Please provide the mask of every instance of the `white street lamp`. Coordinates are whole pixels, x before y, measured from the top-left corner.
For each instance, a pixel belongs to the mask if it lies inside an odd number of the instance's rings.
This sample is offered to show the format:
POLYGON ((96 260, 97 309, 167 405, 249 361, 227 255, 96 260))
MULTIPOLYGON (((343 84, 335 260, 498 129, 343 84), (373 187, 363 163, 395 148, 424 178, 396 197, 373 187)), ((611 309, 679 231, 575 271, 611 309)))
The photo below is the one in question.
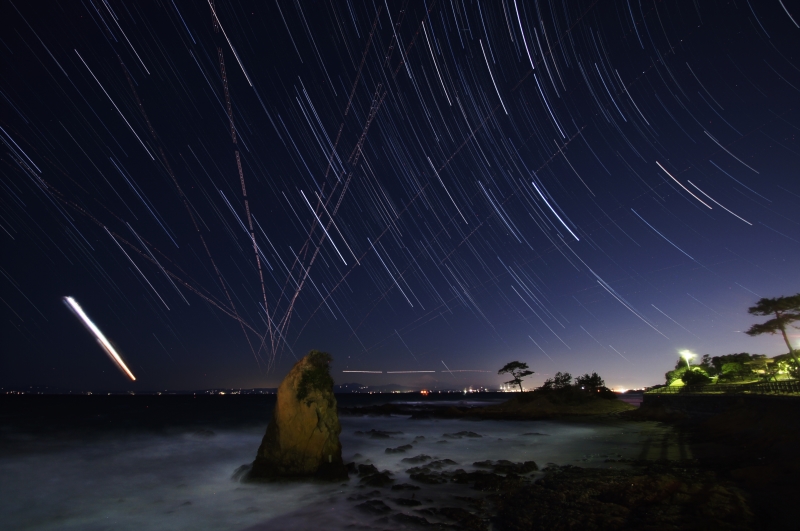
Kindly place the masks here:
POLYGON ((687 365, 687 369, 691 370, 690 364, 689 363, 689 359, 695 357, 695 354, 688 350, 683 350, 678 354, 685 360, 687 365))

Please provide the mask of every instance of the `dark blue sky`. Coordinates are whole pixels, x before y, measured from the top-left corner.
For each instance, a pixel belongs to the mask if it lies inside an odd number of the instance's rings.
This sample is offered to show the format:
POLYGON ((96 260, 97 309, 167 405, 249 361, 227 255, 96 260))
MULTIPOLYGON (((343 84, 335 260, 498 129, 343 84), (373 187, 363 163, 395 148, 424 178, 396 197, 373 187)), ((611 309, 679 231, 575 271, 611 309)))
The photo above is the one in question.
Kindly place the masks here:
POLYGON ((183 1, 54 3, 49 9, 2 0, 1 10, 0 291, 2 298, 0 385, 122 390, 275 386, 296 357, 315 347, 333 353, 335 380, 437 386, 498 385, 497 369, 510 360, 526 361, 536 373, 533 384, 558 371, 599 372, 610 386, 627 388, 660 383, 682 349, 718 355, 742 351, 775 355, 786 349, 780 337, 751 338, 741 332, 755 321, 745 310, 758 299, 799 292, 800 231, 798 165, 800 158, 800 12, 794 3, 733 1, 479 2, 215 2, 218 31, 209 4, 183 1), (62 301, 72 295, 123 356, 138 381, 129 381, 62 301), (384 371, 380 374, 345 374, 345 370, 384 371), (437 371, 400 375, 386 371, 437 371))

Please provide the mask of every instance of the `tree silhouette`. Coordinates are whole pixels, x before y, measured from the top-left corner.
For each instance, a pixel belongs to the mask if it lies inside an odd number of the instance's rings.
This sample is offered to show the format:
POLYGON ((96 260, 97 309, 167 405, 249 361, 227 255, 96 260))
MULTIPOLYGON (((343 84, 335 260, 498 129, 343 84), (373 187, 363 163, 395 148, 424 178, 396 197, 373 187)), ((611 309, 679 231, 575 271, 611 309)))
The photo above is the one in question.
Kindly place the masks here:
POLYGON ((594 392, 601 388, 606 387, 604 381, 595 371, 591 375, 587 374, 577 377, 575 380, 576 385, 586 390, 594 392))
POLYGON ((545 380, 544 384, 542 385, 542 389, 547 390, 558 390, 565 389, 570 387, 572 382, 572 377, 570 373, 566 372, 557 372, 553 378, 549 378, 545 380))
POLYGON ((525 363, 517 361, 513 361, 508 363, 498 371, 498 375, 503 374, 510 374, 513 379, 503 383, 508 384, 519 385, 521 393, 523 391, 522 384, 522 378, 535 373, 532 371, 528 370, 528 365, 525 363))
POLYGON ((786 331, 787 326, 796 321, 800 320, 800 293, 791 296, 772 298, 762 298, 753 306, 748 309, 749 314, 763 316, 773 316, 775 317, 763 323, 753 325, 745 332, 752 337, 766 333, 773 334, 781 332, 790 354, 793 358, 796 364, 800 365, 800 361, 797 357, 789 341, 786 331))

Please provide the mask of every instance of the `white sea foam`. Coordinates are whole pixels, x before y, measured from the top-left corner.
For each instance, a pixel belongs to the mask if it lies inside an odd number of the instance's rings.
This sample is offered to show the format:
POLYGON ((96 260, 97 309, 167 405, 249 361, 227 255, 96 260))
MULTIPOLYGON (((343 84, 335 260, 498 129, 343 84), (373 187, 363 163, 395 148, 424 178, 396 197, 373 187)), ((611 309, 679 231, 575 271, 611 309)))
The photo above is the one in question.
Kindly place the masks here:
MULTIPOLYGON (((376 523, 377 517, 353 509, 358 502, 346 499, 373 489, 358 489, 358 478, 335 484, 306 483, 242 484, 231 479, 236 467, 251 462, 266 427, 216 432, 212 437, 187 433, 168 436, 141 435, 107 436, 92 442, 37 441, 36 449, 0 457, 0 474, 4 486, 0 504, 0 521, 5 529, 69 530, 218 529, 341 529, 354 524, 374 529, 400 529, 403 525, 376 523)), ((472 462, 483 460, 535 461, 543 468, 547 463, 593 465, 610 457, 636 458, 639 425, 580 424, 545 421, 508 421, 412 420, 402 417, 342 417, 342 439, 344 460, 375 464, 379 469, 392 471, 398 483, 410 481, 404 471, 414 465, 400 460, 420 454, 457 461, 458 468, 473 469, 472 462), (389 439, 377 439, 355 433, 373 430, 400 432, 389 439), (443 435, 467 431, 481 434, 481 438, 448 438, 443 435), (403 453, 386 454, 385 449, 411 443, 414 448, 403 453)), ((443 495, 449 492, 449 486, 425 487, 443 495)), ((402 494, 385 489, 388 496, 402 494)))

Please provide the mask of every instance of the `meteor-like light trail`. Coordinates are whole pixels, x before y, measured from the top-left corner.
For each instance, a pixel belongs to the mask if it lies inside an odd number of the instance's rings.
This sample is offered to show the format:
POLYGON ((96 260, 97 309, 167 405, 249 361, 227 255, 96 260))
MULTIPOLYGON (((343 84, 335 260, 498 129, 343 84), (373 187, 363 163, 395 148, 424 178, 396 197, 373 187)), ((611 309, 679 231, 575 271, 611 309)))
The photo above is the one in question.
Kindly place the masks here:
POLYGON ((672 175, 672 174, 668 172, 660 162, 656 161, 656 164, 671 178, 683 189, 693 197, 708 208, 712 210, 712 207, 703 201, 689 190, 672 175))
POLYGON ((76 50, 74 50, 82 62, 103 91, 119 114, 128 126, 131 131, 148 154, 151 160, 156 160, 155 159, 136 132, 117 106, 111 97, 83 59, 79 52, 76 50))
POLYGON ((739 216, 712 198, 692 182, 687 180, 688 183, 694 187, 709 199, 722 208, 731 214, 747 224, 752 226, 752 224, 743 218, 739 216))
POLYGON ((498 97, 506 115, 508 115, 508 112, 505 106, 495 81, 485 53, 481 38, 479 41, 488 70, 498 97))
POLYGON ((625 356, 621 354, 618 350, 611 345, 609 343, 609 347, 617 353, 624 359, 627 361, 629 361, 625 356))
POLYGON ((548 358, 549 359, 555 363, 554 361, 534 339, 529 335, 529 338, 548 358))
POLYGON ((679 323, 672 318, 653 304, 650 305, 652 306, 663 315, 669 319, 674 323, 686 331, 698 338, 700 337, 696 335, 679 323))
POLYGON ((562 219, 556 212, 547 200, 538 187, 535 183, 536 182, 530 181, 542 199, 547 205, 551 211, 558 219, 562 224, 578 242, 580 240, 570 228, 566 224, 562 219))
POLYGON ((454 378, 455 380, 455 375, 452 373, 443 360, 441 360, 442 364, 444 365, 447 370, 454 378))
POLYGON ((670 339, 666 336, 655 327, 646 320, 638 313, 625 303, 616 295, 602 282, 598 279, 597 283, 606 290, 610 294, 645 323, 658 333, 667 339, 670 339))
POLYGON ((167 309, 170 310, 169 306, 167 304, 137 265, 135 263, 109 230, 105 226, 104 229, 121 250, 132 264, 158 297, 167 309))
POLYGON ((750 166, 734 155, 727 149, 714 137, 707 131, 704 131, 705 134, 722 149, 732 157, 743 165, 757 174, 759 174, 759 172, 750 166))
POLYGON ((671 241, 662 234, 643 218, 632 208, 631 209, 634 214, 646 224, 654 231, 665 240, 682 253, 694 261, 697 261, 693 257, 681 249, 671 241))
POLYGON ((373 367, 379 372, 361 375, 364 386, 400 380, 412 387, 431 385, 426 374, 394 374, 405 370, 433 370, 450 387, 497 387, 499 365, 523 355, 541 364, 540 349, 555 370, 597 371, 614 387, 645 387, 658 382, 687 337, 644 307, 653 300, 691 325, 715 356, 748 350, 778 355, 778 345, 731 332, 719 322, 739 322, 755 300, 797 292, 795 266, 800 260, 800 180, 795 179, 800 146, 800 65, 792 62, 800 45, 799 19, 791 1, 750 2, 748 9, 717 9, 713 2, 695 2, 684 14, 681 0, 588 2, 582 8, 563 1, 326 2, 323 10, 295 1, 219 0, 148 2, 75 2, 65 17, 20 1, 0 7, 0 116, 0 246, 0 354, 15 355, 8 386, 52 385, 44 368, 59 367, 59 338, 46 305, 79 286, 93 290, 98 308, 112 307, 117 316, 102 331, 121 342, 124 333, 145 339, 125 346, 125 355, 149 372, 132 387, 126 376, 114 385, 83 371, 78 357, 57 375, 74 390, 219 387, 223 379, 242 389, 273 387, 298 356, 318 347, 335 355, 331 372, 373 367), (193 355, 191 372, 175 371, 178 350, 182 341, 193 355), (623 336, 629 364, 607 355, 623 336), (648 327, 676 337, 655 342, 648 327), (649 326, 641 327, 616 305, 620 304, 649 326), (754 178, 738 166, 743 162, 762 173, 754 178), (491 372, 460 372, 450 365, 491 372), (683 294, 689 292, 718 314, 683 294))
POLYGON ((127 374, 132 381, 136 381, 135 377, 125 364, 121 357, 110 342, 99 329, 91 320, 74 298, 66 295, 63 300, 94 336, 107 353, 123 372, 127 374))
POLYGON ((395 328, 395 333, 412 356, 415 360, 416 361, 418 361, 416 357, 408 346, 397 331, 395 328))
POLYGON ((347 263, 344 259, 324 225, 316 213, 302 190, 300 190, 303 197, 306 203, 322 229, 330 242, 345 265, 347 265, 347 263))

